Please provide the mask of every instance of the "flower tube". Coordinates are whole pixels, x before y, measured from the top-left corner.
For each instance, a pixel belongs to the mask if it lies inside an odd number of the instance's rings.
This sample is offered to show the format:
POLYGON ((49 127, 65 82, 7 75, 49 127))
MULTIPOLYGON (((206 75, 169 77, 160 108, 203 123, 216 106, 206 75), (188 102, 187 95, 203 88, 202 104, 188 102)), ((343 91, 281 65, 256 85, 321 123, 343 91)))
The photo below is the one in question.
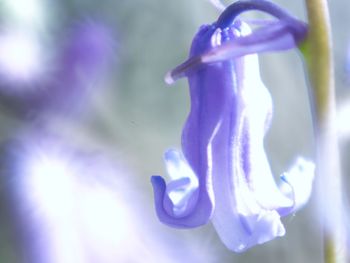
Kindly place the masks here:
POLYGON ((255 245, 263 243, 285 234, 285 229, 279 218, 295 211, 305 204, 310 196, 314 170, 314 164, 299 158, 289 171, 281 176, 281 182, 278 186, 273 178, 263 144, 264 137, 269 128, 272 115, 272 100, 260 77, 257 53, 286 50, 296 47, 306 36, 307 26, 270 2, 269 1, 239 1, 226 8, 217 21, 210 25, 201 26, 192 43, 189 59, 167 74, 165 81, 169 84, 182 77, 187 77, 189 81, 191 101, 191 109, 182 134, 182 147, 184 156, 173 150, 168 151, 165 156, 167 167, 171 166, 176 168, 170 175, 172 181, 167 184, 161 176, 152 176, 157 216, 164 224, 179 228, 187 228, 200 226, 211 220, 224 244, 230 249, 236 252, 242 252, 255 245), (276 17, 271 21, 261 21, 259 28, 252 30, 247 22, 237 19, 238 15, 248 10, 259 10, 276 17), (181 196, 174 199, 174 193, 181 196))

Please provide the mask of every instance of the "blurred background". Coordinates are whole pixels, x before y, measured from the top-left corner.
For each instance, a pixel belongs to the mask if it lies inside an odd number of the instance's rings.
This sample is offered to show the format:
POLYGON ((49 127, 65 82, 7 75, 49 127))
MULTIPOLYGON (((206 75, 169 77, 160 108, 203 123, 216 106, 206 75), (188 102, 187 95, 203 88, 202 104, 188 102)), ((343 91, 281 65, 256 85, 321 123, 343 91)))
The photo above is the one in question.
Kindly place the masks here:
MULTIPOLYGON (((180 148, 181 131, 189 110, 189 94, 186 80, 181 80, 169 88, 163 81, 165 73, 186 58, 193 37, 200 25, 214 22, 220 13, 206 0, 159 1, 155 0, 116 1, 72 0, 0 0, 0 261, 5 263, 138 262, 322 262, 322 249, 321 232, 314 209, 316 200, 312 198, 309 204, 297 214, 282 219, 287 231, 286 236, 253 248, 242 254, 236 254, 226 249, 210 224, 197 229, 179 230, 169 228, 160 223, 155 215, 150 175, 166 175, 162 157, 165 150, 171 147, 180 148)), ((299 154, 313 160, 314 150, 307 84, 300 55, 295 51, 261 55, 260 64, 262 77, 274 100, 274 115, 271 129, 264 143, 276 178, 288 168, 299 154)), ((334 0, 330 2, 334 46, 337 98, 339 106, 339 127, 344 179, 350 170, 347 158, 349 153, 350 115, 349 97, 350 77, 350 31, 347 27, 350 21, 350 1, 334 0)), ((275 1, 301 19, 306 20, 303 1, 275 1)))

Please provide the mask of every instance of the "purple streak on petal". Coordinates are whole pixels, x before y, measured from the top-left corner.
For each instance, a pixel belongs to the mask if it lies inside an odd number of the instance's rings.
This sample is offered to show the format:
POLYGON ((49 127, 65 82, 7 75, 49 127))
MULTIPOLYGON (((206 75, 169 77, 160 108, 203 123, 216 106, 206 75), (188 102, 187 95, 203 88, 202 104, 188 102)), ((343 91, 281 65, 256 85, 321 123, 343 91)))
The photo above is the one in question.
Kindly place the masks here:
POLYGON ((189 185, 190 183, 190 179, 186 177, 182 177, 184 178, 176 179, 174 180, 169 183, 168 182, 167 189, 170 193, 171 191, 183 188, 189 185))
MULTIPOLYGON (((276 237, 284 235, 285 231, 277 211, 278 207, 290 207, 293 203, 281 193, 272 176, 263 145, 264 135, 268 128, 271 111, 271 99, 269 93, 260 80, 257 57, 255 55, 233 60, 227 60, 224 65, 217 63, 207 66, 207 75, 212 77, 211 84, 213 91, 217 93, 222 90, 227 90, 227 94, 215 105, 210 105, 210 111, 221 109, 220 113, 221 125, 209 146, 213 149, 212 154, 212 178, 215 200, 215 208, 212 221, 221 239, 228 248, 237 252, 241 252, 255 245, 266 242, 276 237), (213 69, 222 66, 220 79, 226 79, 222 84, 211 74, 213 69), (227 108, 220 106, 227 104, 227 108)), ((224 40, 229 41, 238 36, 226 36, 222 33, 224 40)), ((242 24, 239 28, 243 34, 247 27, 242 24)), ((204 92, 203 85, 200 90, 202 97, 204 92)))

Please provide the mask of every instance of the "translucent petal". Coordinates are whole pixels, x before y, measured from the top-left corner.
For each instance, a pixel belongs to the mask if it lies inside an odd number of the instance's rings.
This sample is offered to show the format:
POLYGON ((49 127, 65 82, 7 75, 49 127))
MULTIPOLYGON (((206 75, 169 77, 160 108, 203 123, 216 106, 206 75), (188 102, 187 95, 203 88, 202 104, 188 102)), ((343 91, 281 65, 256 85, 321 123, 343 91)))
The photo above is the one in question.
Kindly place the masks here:
POLYGON ((172 181, 167 185, 167 193, 174 206, 173 211, 176 216, 184 214, 188 205, 188 202, 191 195, 198 187, 198 180, 196 176, 183 157, 178 151, 174 150, 168 150, 165 154, 165 161, 167 170, 170 177, 172 181))
POLYGON ((241 67, 236 69, 236 74, 241 77, 238 83, 239 88, 237 96, 238 111, 230 117, 232 130, 229 135, 231 139, 230 152, 228 156, 226 173, 220 174, 213 174, 213 186, 215 198, 215 208, 212 220, 214 226, 224 244, 230 249, 236 252, 242 252, 255 245, 263 243, 285 234, 285 230, 280 220, 279 209, 292 207, 293 202, 282 193, 273 178, 264 149, 263 140, 269 125, 272 109, 272 103, 269 93, 261 81, 259 73, 258 60, 256 55, 250 55, 240 59, 241 67))
POLYGON ((312 186, 314 178, 315 171, 315 167, 314 163, 299 157, 293 165, 289 171, 281 175, 282 182, 280 186, 281 191, 289 198, 293 201, 293 206, 286 210, 279 213, 282 215, 294 212, 299 209, 307 203, 310 197, 312 190, 312 186))

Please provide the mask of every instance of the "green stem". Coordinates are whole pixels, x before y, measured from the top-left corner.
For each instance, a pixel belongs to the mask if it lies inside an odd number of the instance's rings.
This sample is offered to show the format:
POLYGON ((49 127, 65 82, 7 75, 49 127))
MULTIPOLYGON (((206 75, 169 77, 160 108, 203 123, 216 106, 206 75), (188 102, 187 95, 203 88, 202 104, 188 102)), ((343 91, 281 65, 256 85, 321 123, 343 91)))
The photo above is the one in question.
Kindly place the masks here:
POLYGON ((317 180, 316 187, 318 194, 319 209, 322 216, 324 228, 324 251, 325 263, 335 263, 346 262, 346 256, 344 230, 345 226, 342 205, 341 175, 339 165, 339 154, 336 130, 334 123, 336 115, 335 102, 335 96, 334 73, 330 23, 328 8, 326 0, 305 0, 308 14, 309 30, 308 36, 305 42, 301 48, 306 59, 311 87, 310 92, 310 99, 313 107, 312 111, 314 115, 314 129, 316 141, 317 153, 317 180))
POLYGON ((307 11, 308 15, 309 31, 305 44, 307 63, 312 90, 315 101, 316 124, 324 121, 327 117, 328 111, 331 105, 330 105, 334 100, 334 83, 333 60, 333 56, 331 46, 331 30, 330 28, 328 8, 325 0, 306 0, 307 11))

